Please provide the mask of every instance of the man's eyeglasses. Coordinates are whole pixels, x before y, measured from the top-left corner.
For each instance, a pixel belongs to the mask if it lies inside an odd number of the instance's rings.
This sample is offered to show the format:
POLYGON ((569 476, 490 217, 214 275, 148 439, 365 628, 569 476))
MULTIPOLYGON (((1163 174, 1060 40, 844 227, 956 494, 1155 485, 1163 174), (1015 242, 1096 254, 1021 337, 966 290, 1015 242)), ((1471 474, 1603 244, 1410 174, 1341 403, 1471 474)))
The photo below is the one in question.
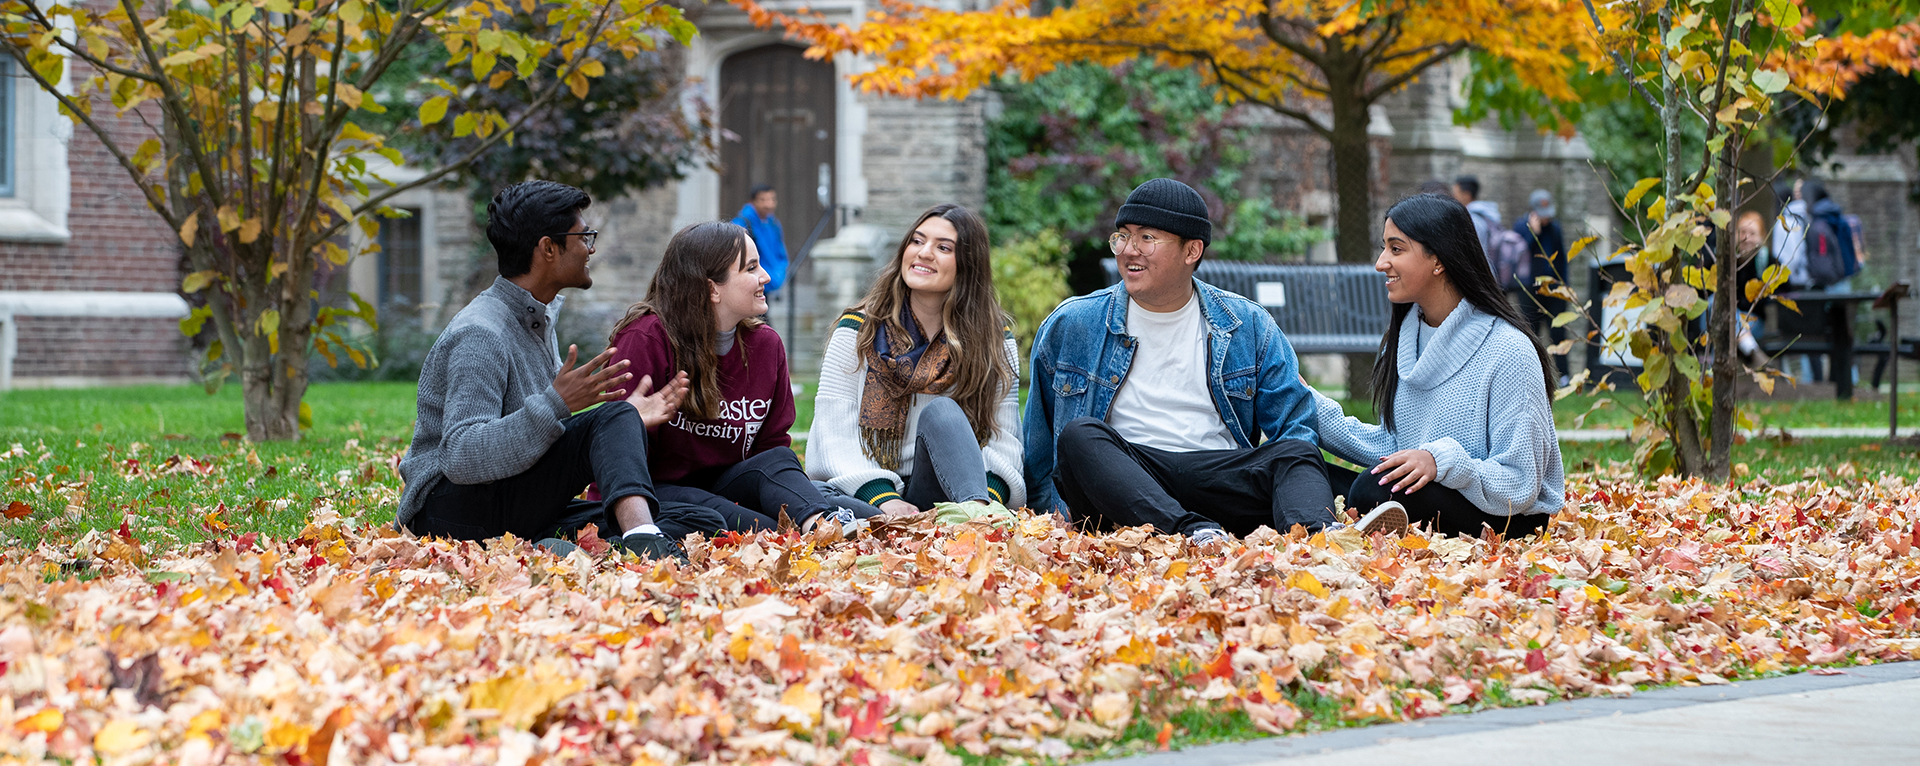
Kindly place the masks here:
POLYGON ((558 239, 568 236, 579 236, 583 238, 582 243, 589 250, 594 249, 599 232, 596 230, 584 230, 582 231, 572 231, 546 235, 547 236, 558 239))
POLYGON ((1167 238, 1156 237, 1148 233, 1143 233, 1136 235, 1130 235, 1125 232, 1114 232, 1108 239, 1110 250, 1116 255, 1121 254, 1131 242, 1142 255, 1151 255, 1160 243, 1167 242, 1167 238))

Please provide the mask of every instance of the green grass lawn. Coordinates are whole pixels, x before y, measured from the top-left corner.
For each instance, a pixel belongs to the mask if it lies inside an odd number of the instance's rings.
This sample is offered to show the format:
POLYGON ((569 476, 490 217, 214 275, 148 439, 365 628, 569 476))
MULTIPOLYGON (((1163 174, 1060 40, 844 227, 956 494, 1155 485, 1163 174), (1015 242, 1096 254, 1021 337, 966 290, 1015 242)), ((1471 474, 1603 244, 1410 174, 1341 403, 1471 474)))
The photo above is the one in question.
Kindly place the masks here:
MULTIPOLYGON (((76 540, 91 530, 117 529, 123 521, 144 539, 177 545, 246 530, 286 536, 299 532, 314 509, 324 506, 373 524, 391 520, 399 483, 391 466, 408 444, 414 412, 414 385, 404 383, 334 383, 313 386, 308 393, 315 424, 298 442, 252 444, 239 437, 244 428, 239 389, 231 386, 212 396, 197 388, 156 386, 75 390, 24 390, 0 394, 0 470, 8 485, 4 505, 25 516, 0 521, 0 544, 76 540)), ((1812 476, 1833 480, 1884 474, 1920 477, 1916 450, 1871 439, 1778 440, 1755 439, 1736 446, 1733 460, 1746 465, 1749 474, 1781 482, 1812 476)), ((1568 471, 1628 472, 1633 445, 1619 441, 1562 444, 1568 471)), ((1785 409, 1777 419, 1794 423, 1829 423, 1836 419, 1885 417, 1884 403, 1805 402, 1806 414, 1785 409)), ((812 382, 804 381, 795 434, 804 434, 812 416, 812 382)), ((1371 418, 1370 407, 1355 401, 1348 412, 1371 418)))
MULTIPOLYGON (((1887 401, 1839 401, 1828 397, 1793 401, 1777 400, 1743 402, 1741 406, 1759 427, 1767 430, 1818 427, 1884 427, 1888 426, 1889 408, 1887 401)), ((1578 416, 1592 410, 1580 427, 1613 429, 1628 428, 1641 401, 1636 392, 1610 395, 1571 395, 1554 404, 1556 424, 1561 429, 1575 428, 1578 416), (1603 399, 1611 400, 1595 411, 1592 406, 1603 399)), ((1920 426, 1920 391, 1907 391, 1901 396, 1900 418, 1902 426, 1920 426)))

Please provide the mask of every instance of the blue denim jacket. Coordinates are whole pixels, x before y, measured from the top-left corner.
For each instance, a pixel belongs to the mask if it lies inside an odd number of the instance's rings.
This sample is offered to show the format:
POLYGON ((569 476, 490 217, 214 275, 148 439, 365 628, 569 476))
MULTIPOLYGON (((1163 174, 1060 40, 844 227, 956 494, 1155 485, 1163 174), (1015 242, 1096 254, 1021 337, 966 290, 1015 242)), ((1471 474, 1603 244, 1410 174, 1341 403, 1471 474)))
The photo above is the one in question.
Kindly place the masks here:
MULTIPOLYGON (((1064 302, 1042 323, 1032 347, 1030 391, 1024 421, 1025 468, 1030 507, 1039 510, 1061 510, 1063 505, 1053 483, 1056 438, 1063 424, 1083 416, 1105 420, 1114 397, 1129 373, 1137 340, 1126 333, 1128 298, 1123 285, 1118 285, 1064 302)), ((1317 445, 1315 402, 1300 377, 1293 348, 1266 310, 1252 301, 1194 279, 1209 337, 1210 355, 1209 389, 1223 422, 1242 448, 1251 448, 1264 439, 1300 439, 1317 445)))

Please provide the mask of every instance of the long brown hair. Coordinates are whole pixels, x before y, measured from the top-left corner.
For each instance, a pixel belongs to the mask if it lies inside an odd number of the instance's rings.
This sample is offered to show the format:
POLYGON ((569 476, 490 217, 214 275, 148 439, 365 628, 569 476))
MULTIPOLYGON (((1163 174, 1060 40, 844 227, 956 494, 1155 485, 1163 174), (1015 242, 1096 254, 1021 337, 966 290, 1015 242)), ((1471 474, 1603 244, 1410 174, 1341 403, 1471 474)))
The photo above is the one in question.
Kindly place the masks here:
MULTIPOLYGON (((627 326, 646 314, 658 314, 666 331, 675 365, 689 373, 689 390, 680 408, 692 419, 710 419, 718 413, 721 396, 718 372, 719 355, 716 348, 716 319, 708 283, 723 284, 745 265, 747 230, 729 222, 716 221, 691 225, 674 234, 652 279, 645 301, 633 304, 611 332, 609 342, 627 326)), ((748 331, 763 324, 759 318, 749 318, 741 321, 736 329, 748 331)))
POLYGON ((1004 356, 1004 335, 1009 319, 999 304, 992 283, 991 250, 986 226, 978 215, 964 207, 950 203, 937 205, 922 213, 904 235, 892 260, 881 267, 865 297, 856 308, 868 317, 858 333, 858 347, 864 360, 865 350, 873 348, 883 326, 906 332, 900 316, 907 305, 909 290, 902 276, 902 264, 916 228, 936 216, 951 223, 957 232, 955 281, 942 310, 943 335, 952 352, 954 381, 946 393, 966 414, 978 442, 984 446, 993 433, 996 407, 1009 389, 1016 374, 1004 356))

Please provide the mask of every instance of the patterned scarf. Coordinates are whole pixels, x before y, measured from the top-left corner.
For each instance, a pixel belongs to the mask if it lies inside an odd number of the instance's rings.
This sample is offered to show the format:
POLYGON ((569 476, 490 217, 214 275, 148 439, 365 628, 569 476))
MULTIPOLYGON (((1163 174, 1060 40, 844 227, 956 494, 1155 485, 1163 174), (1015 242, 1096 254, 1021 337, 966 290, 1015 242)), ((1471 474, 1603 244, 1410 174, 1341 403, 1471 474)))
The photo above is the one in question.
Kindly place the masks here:
POLYGON ((931 340, 923 338, 910 310, 902 310, 904 332, 892 325, 885 325, 875 339, 874 347, 866 350, 867 369, 859 416, 865 454, 887 470, 898 471, 908 416, 914 396, 921 393, 940 394, 953 383, 949 346, 944 341, 944 334, 931 340))

